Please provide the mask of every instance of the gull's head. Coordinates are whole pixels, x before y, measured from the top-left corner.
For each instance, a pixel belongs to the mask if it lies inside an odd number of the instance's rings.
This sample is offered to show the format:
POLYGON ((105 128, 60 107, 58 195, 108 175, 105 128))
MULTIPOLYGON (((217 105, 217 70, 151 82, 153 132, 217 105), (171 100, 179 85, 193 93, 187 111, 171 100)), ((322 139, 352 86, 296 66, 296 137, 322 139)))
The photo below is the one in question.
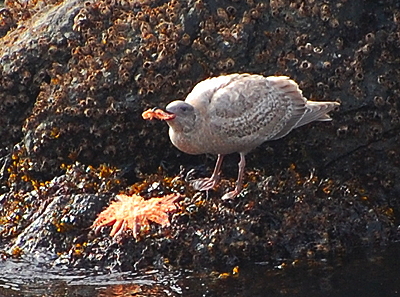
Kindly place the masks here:
POLYGON ((176 100, 168 104, 166 108, 166 111, 171 114, 173 114, 176 116, 172 119, 166 121, 168 124, 174 131, 179 132, 183 131, 184 133, 189 132, 194 129, 195 124, 196 116, 195 108, 191 105, 185 102, 180 100, 176 100))

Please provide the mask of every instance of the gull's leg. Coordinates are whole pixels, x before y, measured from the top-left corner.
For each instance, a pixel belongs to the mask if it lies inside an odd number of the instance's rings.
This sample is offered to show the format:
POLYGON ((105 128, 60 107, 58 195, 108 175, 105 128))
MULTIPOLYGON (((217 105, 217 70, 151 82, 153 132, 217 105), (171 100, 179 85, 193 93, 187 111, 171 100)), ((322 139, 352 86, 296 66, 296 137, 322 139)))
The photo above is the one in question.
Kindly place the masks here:
POLYGON ((213 187, 217 185, 220 179, 220 171, 224 155, 219 154, 217 160, 213 173, 210 178, 197 179, 192 182, 191 184, 196 190, 200 191, 204 191, 212 189, 213 187))
POLYGON ((245 163, 245 153, 240 153, 240 161, 238 164, 238 177, 236 183, 235 189, 234 190, 223 195, 222 198, 223 200, 232 199, 234 198, 241 192, 242 188, 243 178, 246 161, 245 163))

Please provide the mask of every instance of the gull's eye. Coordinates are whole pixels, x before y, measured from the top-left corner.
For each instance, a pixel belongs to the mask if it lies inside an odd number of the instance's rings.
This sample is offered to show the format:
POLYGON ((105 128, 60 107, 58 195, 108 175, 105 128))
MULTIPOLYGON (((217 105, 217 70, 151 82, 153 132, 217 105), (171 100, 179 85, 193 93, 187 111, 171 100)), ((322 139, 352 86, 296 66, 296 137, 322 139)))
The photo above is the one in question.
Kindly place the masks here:
POLYGON ((186 112, 190 111, 194 108, 190 105, 182 105, 181 107, 180 105, 180 110, 185 113, 186 112))

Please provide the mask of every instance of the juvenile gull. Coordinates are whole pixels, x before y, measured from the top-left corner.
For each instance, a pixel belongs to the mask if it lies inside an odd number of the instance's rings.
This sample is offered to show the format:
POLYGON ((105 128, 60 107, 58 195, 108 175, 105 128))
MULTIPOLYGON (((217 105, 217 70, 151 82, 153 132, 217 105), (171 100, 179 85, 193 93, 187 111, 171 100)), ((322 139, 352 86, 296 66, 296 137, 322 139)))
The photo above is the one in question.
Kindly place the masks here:
POLYGON ((170 128, 169 135, 172 142, 179 150, 189 154, 200 154, 209 153, 218 155, 216 166, 210 178, 196 180, 192 185, 198 190, 202 191, 211 189, 218 184, 220 177, 220 170, 224 155, 236 152, 240 153, 239 169, 235 189, 225 194, 221 199, 230 199, 235 197, 241 192, 245 163, 245 155, 250 151, 266 141, 278 139, 285 136, 293 129, 314 121, 328 121, 332 119, 326 114, 340 104, 336 102, 321 102, 309 101, 304 97, 296 82, 285 76, 273 76, 265 77, 260 75, 242 74, 231 74, 207 79, 197 84, 184 101, 176 100, 167 105, 166 112, 159 109, 150 110, 143 113, 143 117, 147 119, 158 118, 166 121, 170 128))

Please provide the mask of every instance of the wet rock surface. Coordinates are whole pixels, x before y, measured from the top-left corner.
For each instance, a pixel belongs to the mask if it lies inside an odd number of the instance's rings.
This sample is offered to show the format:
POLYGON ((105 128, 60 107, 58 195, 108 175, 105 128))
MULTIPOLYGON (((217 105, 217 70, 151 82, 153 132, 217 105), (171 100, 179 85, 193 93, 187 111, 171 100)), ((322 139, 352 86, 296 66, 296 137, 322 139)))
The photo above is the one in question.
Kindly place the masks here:
POLYGON ((336 4, 308 0, 290 1, 192 1, 186 6, 180 1, 92 1, 33 1, 7 2, 0 12, 0 136, 2 140, 0 151, 0 239, 6 256, 32 253, 43 248, 54 253, 54 264, 128 270, 151 265, 203 265, 236 264, 246 260, 273 261, 303 257, 320 257, 333 252, 347 252, 360 245, 383 245, 397 238, 400 187, 399 108, 399 61, 400 7, 397 1, 340 1, 336 4), (306 97, 317 100, 341 100, 341 109, 335 112, 331 123, 312 124, 294 131, 282 140, 266 143, 249 154, 244 193, 232 202, 221 202, 220 197, 232 187, 236 171, 236 155, 227 159, 224 165, 225 178, 218 190, 197 194, 187 184, 188 175, 208 176, 214 162, 204 156, 196 157, 185 155, 171 147, 165 123, 142 121, 141 111, 154 106, 164 107, 170 100, 183 98, 197 82, 209 76, 235 72, 288 75, 299 83, 306 97), (162 229, 154 225, 138 242, 128 236, 113 243, 105 231, 97 235, 89 228, 96 216, 118 192, 138 193, 148 198, 178 192, 187 196, 180 203, 181 211, 172 215, 171 227, 162 229), (154 175, 160 165, 163 171, 154 175))

